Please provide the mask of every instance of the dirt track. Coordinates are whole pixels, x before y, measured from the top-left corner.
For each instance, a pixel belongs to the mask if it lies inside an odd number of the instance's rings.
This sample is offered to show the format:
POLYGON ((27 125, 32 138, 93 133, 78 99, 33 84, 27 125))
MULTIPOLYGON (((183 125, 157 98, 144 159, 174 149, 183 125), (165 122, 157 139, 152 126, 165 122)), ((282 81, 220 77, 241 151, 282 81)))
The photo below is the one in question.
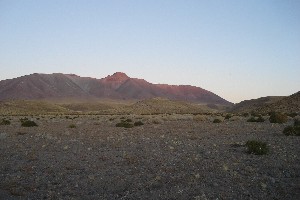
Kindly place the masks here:
POLYGON ((128 129, 115 127, 119 119, 110 121, 108 117, 99 117, 85 116, 73 120, 67 119, 56 119, 42 118, 36 121, 39 127, 21 127, 17 117, 12 118, 12 124, 7 126, 0 126, 0 199, 198 199, 297 199, 300 195, 300 137, 291 136, 287 137, 282 134, 282 130, 288 124, 252 123, 244 121, 230 121, 217 124, 210 122, 198 122, 191 120, 165 121, 160 124, 149 123, 145 121, 145 125, 128 129), (251 139, 257 139, 268 143, 270 150, 268 155, 259 156, 246 153, 245 142, 251 139), (68 128, 71 123, 76 124, 76 128, 68 128))

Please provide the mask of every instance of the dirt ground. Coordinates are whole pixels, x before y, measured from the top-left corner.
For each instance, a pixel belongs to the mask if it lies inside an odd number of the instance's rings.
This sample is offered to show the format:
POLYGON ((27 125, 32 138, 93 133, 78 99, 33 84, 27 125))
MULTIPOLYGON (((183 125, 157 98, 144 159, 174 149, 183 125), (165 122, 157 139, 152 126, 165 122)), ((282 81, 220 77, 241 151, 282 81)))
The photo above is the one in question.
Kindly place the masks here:
POLYGON ((133 122, 139 120, 143 121, 144 125, 131 128, 115 127, 121 116, 80 116, 75 119, 68 119, 64 117, 54 117, 47 116, 32 119, 37 122, 38 127, 22 127, 18 117, 10 117, 12 125, 0 125, 0 199, 152 199, 193 199, 197 200, 208 199, 300 199, 300 137, 283 135, 282 130, 291 122, 284 124, 272 124, 267 121, 262 123, 250 123, 243 119, 235 121, 225 121, 221 123, 213 123, 209 121, 195 121, 188 117, 175 120, 151 120, 151 116, 134 117, 133 122), (246 153, 245 141, 254 139, 267 142, 270 152, 266 155, 255 155, 246 153), (76 128, 69 128, 71 124, 75 124, 76 128))

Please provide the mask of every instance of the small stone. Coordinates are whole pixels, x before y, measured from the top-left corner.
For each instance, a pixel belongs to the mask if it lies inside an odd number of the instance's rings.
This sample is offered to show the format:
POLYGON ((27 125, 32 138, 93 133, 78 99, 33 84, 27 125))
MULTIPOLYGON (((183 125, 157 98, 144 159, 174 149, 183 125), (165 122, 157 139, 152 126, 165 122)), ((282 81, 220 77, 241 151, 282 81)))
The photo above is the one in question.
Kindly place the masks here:
POLYGON ((265 183, 261 183, 261 186, 264 190, 267 186, 265 183))
POLYGON ((195 176, 196 179, 199 179, 200 178, 200 174, 198 172, 195 176))
POLYGON ((228 167, 225 163, 223 166, 224 171, 228 171, 229 168, 228 167))
POLYGON ((95 179, 94 175, 88 175, 88 178, 92 180, 94 180, 95 179))
POLYGON ((66 150, 70 147, 67 145, 66 146, 65 145, 63 149, 66 150))
POLYGON ((218 187, 219 186, 218 183, 213 183, 213 184, 214 187, 218 187))
POLYGON ((270 179, 273 184, 277 181, 275 179, 271 177, 270 179))

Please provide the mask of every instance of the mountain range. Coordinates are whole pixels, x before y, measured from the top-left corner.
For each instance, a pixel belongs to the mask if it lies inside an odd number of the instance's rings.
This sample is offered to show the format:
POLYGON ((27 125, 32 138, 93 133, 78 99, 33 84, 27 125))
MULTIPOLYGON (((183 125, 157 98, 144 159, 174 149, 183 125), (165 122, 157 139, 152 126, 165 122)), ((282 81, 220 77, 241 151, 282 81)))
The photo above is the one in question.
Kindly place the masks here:
POLYGON ((45 99, 49 100, 54 99, 104 99, 127 100, 139 100, 159 97, 166 98, 173 100, 180 100, 198 103, 226 105, 233 105, 232 103, 209 91, 198 87, 187 85, 180 85, 154 84, 148 82, 142 79, 128 77, 125 73, 117 72, 112 75, 99 79, 87 77, 83 77, 73 74, 64 74, 60 73, 46 74, 42 74, 36 73, 15 78, 0 81, 0 100, 12 100, 19 99, 36 100, 45 99))

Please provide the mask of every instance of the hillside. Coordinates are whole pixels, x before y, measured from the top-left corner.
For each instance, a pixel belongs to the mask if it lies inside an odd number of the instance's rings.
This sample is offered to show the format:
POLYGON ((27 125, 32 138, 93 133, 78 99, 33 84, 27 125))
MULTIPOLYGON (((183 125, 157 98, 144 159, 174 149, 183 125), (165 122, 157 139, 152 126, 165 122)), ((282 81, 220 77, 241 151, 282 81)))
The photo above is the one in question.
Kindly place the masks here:
POLYGON ((257 99, 246 100, 236 104, 230 109, 231 112, 238 113, 248 113, 254 110, 265 106, 269 104, 271 104, 284 98, 285 97, 279 96, 270 96, 266 97, 262 97, 257 99))
POLYGON ((132 78, 128 77, 125 73, 118 72, 114 74, 101 79, 82 77, 72 74, 63 74, 59 73, 49 74, 37 74, 37 73, 16 78, 0 81, 0 100, 24 99, 35 100, 40 100, 44 99, 48 100, 67 99, 105 99, 128 100, 141 100, 151 98, 160 97, 175 100, 181 100, 200 103, 226 105, 233 105, 229 102, 215 94, 199 87, 185 85, 175 86, 177 85, 153 84, 142 79, 132 78))
POLYGON ((295 112, 300 113, 300 92, 296 93, 286 97, 282 96, 276 97, 262 97, 257 99, 247 100, 241 102, 233 106, 230 110, 231 112, 238 113, 254 112, 259 113, 268 113, 272 111, 291 113, 295 112))
POLYGON ((123 113, 145 114, 162 114, 166 113, 168 114, 177 113, 179 114, 196 113, 215 112, 216 110, 211 109, 204 105, 200 105, 186 102, 182 101, 165 99, 163 98, 151 98, 153 99, 148 99, 139 101, 129 106, 125 107, 120 111, 123 113))

